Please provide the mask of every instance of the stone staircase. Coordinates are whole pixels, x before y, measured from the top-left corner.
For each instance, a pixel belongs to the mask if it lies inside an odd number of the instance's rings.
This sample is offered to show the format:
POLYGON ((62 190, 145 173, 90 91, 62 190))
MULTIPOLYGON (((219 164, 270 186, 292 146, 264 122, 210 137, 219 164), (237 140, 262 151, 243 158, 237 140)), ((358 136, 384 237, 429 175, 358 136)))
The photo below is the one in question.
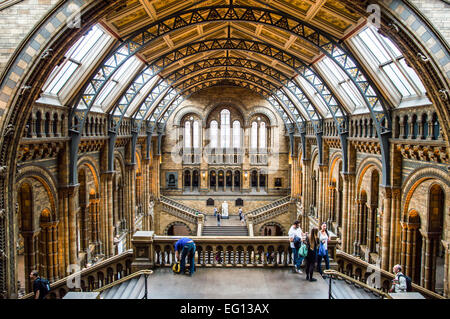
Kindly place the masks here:
POLYGON ((195 215, 199 215, 201 214, 206 215, 205 213, 201 211, 190 207, 180 203, 170 198, 161 195, 160 197, 160 201, 163 203, 170 205, 182 211, 190 213, 195 215))
POLYGON ((289 196, 287 196, 280 199, 274 201, 266 205, 260 207, 256 209, 246 213, 243 215, 257 215, 265 212, 270 210, 274 208, 285 204, 290 202, 291 197, 289 196))
MULTIPOLYGON (((145 275, 141 275, 131 279, 103 291, 100 296, 101 299, 143 299, 145 295, 145 275)), ((147 286, 150 279, 148 276, 147 286)))
POLYGON ((202 236, 248 236, 248 231, 247 226, 203 226, 202 236))
MULTIPOLYGON (((366 289, 346 280, 342 279, 332 278, 331 289, 332 298, 335 299, 381 299, 381 297, 375 294, 371 291, 366 289)), ((329 278, 326 280, 329 285, 329 278)))

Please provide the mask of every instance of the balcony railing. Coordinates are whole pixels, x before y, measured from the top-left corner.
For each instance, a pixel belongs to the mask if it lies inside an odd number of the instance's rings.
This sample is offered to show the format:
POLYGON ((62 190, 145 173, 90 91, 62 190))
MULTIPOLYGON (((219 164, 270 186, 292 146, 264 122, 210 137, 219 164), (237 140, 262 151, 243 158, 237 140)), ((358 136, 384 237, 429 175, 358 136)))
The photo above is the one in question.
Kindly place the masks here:
MULTIPOLYGON (((239 237, 217 236, 191 236, 196 245, 195 262, 197 267, 247 267, 251 268, 264 267, 284 267, 293 266, 293 255, 290 246, 289 240, 287 236, 275 236, 271 237, 267 236, 252 237, 246 236, 239 237)), ((153 232, 137 232, 133 238, 133 249, 141 251, 143 257, 139 257, 132 263, 138 265, 132 269, 138 270, 159 267, 171 267, 175 260, 174 243, 181 237, 171 236, 158 236, 153 234, 153 232)), ((329 249, 330 259, 333 260, 335 253, 336 239, 329 242, 329 249)))
MULTIPOLYGON (((47 298, 52 299, 61 299, 69 291, 93 291, 110 284, 132 273, 131 265, 132 263, 133 250, 129 250, 127 251, 102 261, 94 265, 84 269, 71 275, 56 281, 50 284, 50 291, 47 298), (79 277, 80 288, 76 288, 68 287, 77 282, 79 277)), ((31 299, 34 297, 34 293, 29 293, 20 298, 23 299, 31 299)))
MULTIPOLYGON (((380 290, 387 293, 391 287, 392 281, 395 276, 390 272, 383 270, 376 266, 368 263, 359 258, 346 253, 340 250, 336 250, 336 261, 338 264, 338 271, 359 281, 371 285, 380 290)), ((412 282, 413 291, 418 292, 429 299, 444 299, 444 297, 432 291, 426 289, 412 282)))

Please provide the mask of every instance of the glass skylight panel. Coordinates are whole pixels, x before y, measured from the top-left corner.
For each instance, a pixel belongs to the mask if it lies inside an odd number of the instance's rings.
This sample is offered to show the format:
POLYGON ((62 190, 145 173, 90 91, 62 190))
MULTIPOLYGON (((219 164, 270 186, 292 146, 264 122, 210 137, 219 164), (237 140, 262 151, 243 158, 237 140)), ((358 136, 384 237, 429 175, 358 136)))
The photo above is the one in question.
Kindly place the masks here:
POLYGON ((104 34, 104 33, 101 29, 96 26, 95 26, 88 32, 89 33, 82 38, 83 39, 78 40, 75 50, 69 53, 71 53, 70 57, 74 60, 80 62, 83 60, 83 59, 89 52, 97 42, 104 34))
POLYGON ((319 108, 320 112, 324 115, 325 115, 329 114, 328 109, 325 103, 320 95, 303 77, 297 77, 296 79, 299 84, 301 84, 302 89, 303 89, 307 92, 314 102, 314 106, 319 108))
POLYGON ((381 43, 379 39, 371 28, 367 28, 358 35, 363 41, 366 46, 371 52, 376 59, 378 60, 379 64, 382 64, 387 62, 391 60, 391 59, 388 53, 381 43))
POLYGON ((422 82, 415 71, 410 67, 406 64, 406 62, 405 58, 403 58, 399 60, 399 62, 403 68, 416 86, 417 86, 421 93, 423 94, 426 92, 426 88, 424 86, 422 82))
POLYGON ((75 62, 68 61, 68 62, 64 64, 61 68, 59 72, 56 73, 56 75, 47 87, 46 92, 49 93, 57 95, 61 89, 67 82, 73 74, 78 67, 78 64, 74 63, 75 62))
POLYGON ((396 65, 392 63, 391 63, 382 67, 388 76, 390 80, 399 91, 402 96, 409 96, 414 94, 414 90, 413 89, 396 65))

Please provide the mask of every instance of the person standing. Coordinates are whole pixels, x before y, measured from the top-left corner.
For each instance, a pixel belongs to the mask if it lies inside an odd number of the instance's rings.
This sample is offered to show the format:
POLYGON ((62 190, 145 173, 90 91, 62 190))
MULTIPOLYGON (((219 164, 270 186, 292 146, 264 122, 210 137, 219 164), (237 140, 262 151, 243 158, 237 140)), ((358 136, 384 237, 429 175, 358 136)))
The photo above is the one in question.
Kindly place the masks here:
POLYGON ((319 241, 318 232, 318 228, 314 227, 311 231, 310 235, 306 237, 306 242, 308 249, 308 253, 305 259, 306 259, 306 280, 313 281, 317 281, 317 279, 313 278, 313 273, 316 260, 320 242, 319 241))
POLYGON ((298 251, 299 249, 304 236, 302 231, 300 227, 300 223, 297 219, 293 224, 289 230, 288 234, 290 243, 291 250, 293 251, 294 261, 294 267, 293 271, 297 273, 301 274, 302 272, 300 268, 301 265, 303 260, 303 257, 299 255, 298 251))
POLYGON ((174 244, 176 261, 180 261, 180 274, 185 272, 186 258, 187 256, 190 263, 189 276, 193 275, 195 271, 195 256, 196 246, 193 240, 187 237, 183 237, 174 244), (181 251, 181 257, 179 256, 181 251))
POLYGON ((240 206, 238 213, 239 211, 239 219, 242 225, 243 221, 243 214, 242 209, 240 206))
POLYGON ((221 215, 220 212, 217 212, 217 226, 220 226, 221 215))
POLYGON ((322 276, 322 257, 325 261, 325 263, 326 269, 330 269, 329 264, 328 246, 327 246, 329 239, 329 234, 327 230, 327 226, 326 223, 322 223, 321 228, 319 232, 319 239, 320 243, 317 260, 318 265, 317 266, 317 270, 322 276))
POLYGON ((217 210, 218 211, 216 206, 215 208, 214 206, 214 216, 218 215, 217 214, 217 210))

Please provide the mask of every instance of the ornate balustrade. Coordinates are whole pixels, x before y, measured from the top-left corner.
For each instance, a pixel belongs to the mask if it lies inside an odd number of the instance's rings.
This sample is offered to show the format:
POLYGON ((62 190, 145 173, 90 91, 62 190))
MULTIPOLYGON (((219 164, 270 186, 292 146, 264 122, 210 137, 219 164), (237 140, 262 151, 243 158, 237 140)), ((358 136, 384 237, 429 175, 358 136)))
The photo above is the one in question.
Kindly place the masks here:
MULTIPOLYGON (((391 287, 392 281, 395 276, 389 272, 381 269, 375 265, 366 262, 359 258, 346 253, 340 250, 336 250, 336 261, 338 265, 338 271, 362 282, 370 285, 387 293, 391 287)), ((420 293, 427 298, 432 299, 444 299, 444 297, 432 291, 426 289, 416 284, 412 283, 413 291, 420 293)))
MULTIPOLYGON (((293 257, 289 243, 289 239, 285 236, 269 237, 262 236, 256 237, 199 236, 197 237, 191 237, 194 241, 196 245, 195 261, 197 267, 287 267, 293 265, 293 257)), ((133 238, 133 248, 135 252, 134 260, 132 266, 133 271, 158 267, 170 267, 175 261, 174 243, 181 237, 171 236, 158 236, 151 232, 146 232, 137 232, 133 238)), ((329 249, 330 259, 334 259, 337 240, 331 240, 328 245, 329 249)))
MULTIPOLYGON (((131 264, 132 264, 133 250, 129 250, 125 252, 97 263, 91 266, 59 280, 49 285, 51 289, 47 298, 52 299, 58 299, 63 298, 68 291, 93 291, 110 284, 132 273, 131 264), (72 288, 67 285, 76 282, 75 278, 79 278, 80 282, 80 288, 72 288)), ((24 296, 20 299, 32 299, 35 293, 30 293, 24 296)))

